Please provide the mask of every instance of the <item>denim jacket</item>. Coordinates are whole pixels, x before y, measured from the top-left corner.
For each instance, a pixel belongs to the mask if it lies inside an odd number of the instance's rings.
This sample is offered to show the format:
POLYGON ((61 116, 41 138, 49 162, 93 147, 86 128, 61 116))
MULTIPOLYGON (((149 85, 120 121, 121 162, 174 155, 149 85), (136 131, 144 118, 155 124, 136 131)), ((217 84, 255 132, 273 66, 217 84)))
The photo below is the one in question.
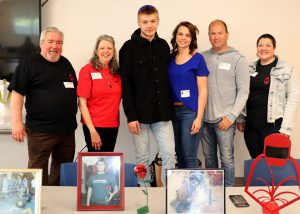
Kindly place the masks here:
MULTIPOLYGON (((270 76, 270 85, 268 99, 267 119, 268 123, 274 123, 276 119, 283 118, 281 128, 279 131, 284 134, 291 135, 294 124, 294 120, 296 116, 299 99, 300 89, 298 80, 295 71, 294 67, 285 62, 278 59, 278 63, 275 67, 271 69, 270 76)), ((251 76, 255 75, 256 71, 256 67, 257 61, 256 61, 249 65, 250 70, 249 71, 251 76)))

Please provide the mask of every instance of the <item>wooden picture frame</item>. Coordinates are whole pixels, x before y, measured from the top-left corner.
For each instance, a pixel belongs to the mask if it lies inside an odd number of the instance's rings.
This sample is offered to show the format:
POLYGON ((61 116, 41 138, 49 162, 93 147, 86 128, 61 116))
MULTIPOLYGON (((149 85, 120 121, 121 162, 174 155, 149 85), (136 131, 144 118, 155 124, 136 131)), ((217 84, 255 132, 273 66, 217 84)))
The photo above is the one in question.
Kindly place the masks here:
POLYGON ((42 169, 0 169, 0 213, 22 213, 41 214, 41 198, 42 176, 42 169))
POLYGON ((183 213, 225 213, 225 197, 224 174, 224 169, 167 169, 167 180, 166 203, 166 209, 168 214, 183 213))
POLYGON ((78 155, 78 166, 77 199, 77 210, 124 210, 124 166, 123 153, 111 152, 80 152, 78 155))

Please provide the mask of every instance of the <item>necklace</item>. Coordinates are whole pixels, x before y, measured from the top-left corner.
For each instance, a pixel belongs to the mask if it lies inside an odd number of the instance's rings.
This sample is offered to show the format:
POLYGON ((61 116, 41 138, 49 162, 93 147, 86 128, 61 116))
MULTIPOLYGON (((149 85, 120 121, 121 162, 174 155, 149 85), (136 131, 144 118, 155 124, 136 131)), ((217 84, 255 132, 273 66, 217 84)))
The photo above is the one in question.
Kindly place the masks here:
POLYGON ((103 77, 106 81, 109 88, 112 88, 111 78, 111 74, 109 70, 110 69, 103 69, 101 72, 103 77), (107 75, 106 73, 107 70, 107 75))

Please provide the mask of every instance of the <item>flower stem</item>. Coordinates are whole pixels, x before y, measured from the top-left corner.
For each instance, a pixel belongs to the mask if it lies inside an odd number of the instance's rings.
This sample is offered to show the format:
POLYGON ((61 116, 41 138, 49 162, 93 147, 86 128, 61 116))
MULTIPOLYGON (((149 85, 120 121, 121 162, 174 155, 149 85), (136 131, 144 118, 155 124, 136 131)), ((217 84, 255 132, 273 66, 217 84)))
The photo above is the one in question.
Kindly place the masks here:
POLYGON ((145 183, 145 180, 143 178, 143 182, 146 190, 147 196, 146 194, 147 198, 147 207, 148 205, 148 194, 147 187, 145 183))

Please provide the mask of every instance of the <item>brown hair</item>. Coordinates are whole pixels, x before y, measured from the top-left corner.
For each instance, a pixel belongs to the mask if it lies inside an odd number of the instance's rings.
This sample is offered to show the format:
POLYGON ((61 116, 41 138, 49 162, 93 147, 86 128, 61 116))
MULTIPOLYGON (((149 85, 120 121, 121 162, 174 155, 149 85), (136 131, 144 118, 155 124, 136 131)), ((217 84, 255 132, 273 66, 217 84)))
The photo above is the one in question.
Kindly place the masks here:
POLYGON ((181 22, 175 27, 175 28, 172 34, 171 44, 172 46, 171 54, 176 54, 178 51, 178 49, 176 41, 176 37, 179 27, 183 26, 187 28, 188 28, 189 32, 191 36, 191 42, 189 47, 190 51, 189 53, 191 54, 192 52, 198 48, 197 41, 197 35, 199 32, 198 28, 196 26, 189 22, 185 21, 181 22))
POLYGON ((145 5, 141 7, 138 11, 138 16, 142 14, 150 15, 151 14, 158 14, 158 11, 154 6, 150 5, 145 5))
POLYGON ((271 40, 273 47, 276 48, 276 41, 274 37, 270 34, 264 34, 260 36, 257 40, 256 46, 257 45, 258 47, 259 42, 262 38, 266 38, 271 40))

